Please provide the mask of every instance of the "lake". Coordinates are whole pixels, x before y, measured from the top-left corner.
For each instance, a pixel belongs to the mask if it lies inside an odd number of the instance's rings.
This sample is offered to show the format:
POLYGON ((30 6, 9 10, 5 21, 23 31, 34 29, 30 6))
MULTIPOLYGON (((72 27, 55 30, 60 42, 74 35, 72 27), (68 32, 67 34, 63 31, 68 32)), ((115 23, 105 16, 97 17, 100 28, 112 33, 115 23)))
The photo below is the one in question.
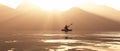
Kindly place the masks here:
POLYGON ((40 32, 34 32, 30 33, 32 32, 26 33, 18 32, 16 33, 1 33, 0 40, 0 51, 120 51, 120 32, 97 32, 81 33, 70 33, 72 32, 68 33, 56 33, 48 32, 50 33, 40 32))

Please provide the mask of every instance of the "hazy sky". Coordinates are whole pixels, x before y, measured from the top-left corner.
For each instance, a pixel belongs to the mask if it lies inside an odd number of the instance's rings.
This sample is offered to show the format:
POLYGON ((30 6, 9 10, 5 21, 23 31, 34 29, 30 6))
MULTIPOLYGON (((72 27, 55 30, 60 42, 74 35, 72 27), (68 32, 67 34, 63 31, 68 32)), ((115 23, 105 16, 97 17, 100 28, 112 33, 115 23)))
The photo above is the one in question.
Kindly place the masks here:
POLYGON ((15 9, 19 7, 19 6, 23 1, 28 2, 37 6, 45 10, 50 11, 56 9, 61 11, 65 11, 71 8, 72 7, 78 6, 79 7, 82 9, 87 11, 98 15, 105 16, 105 17, 116 21, 120 21, 120 13, 119 15, 120 7, 120 0, 0 0, 0 3, 4 5, 8 6, 15 9))
POLYGON ((120 18, 119 14, 120 15, 119 13, 120 9, 120 0, 0 0, 1 5, 2 4, 10 7, 16 9, 23 1, 28 2, 37 6, 47 11, 50 11, 56 9, 61 11, 65 11, 73 7, 77 6, 81 8, 82 9, 87 11, 98 15, 105 16, 107 18, 112 19, 116 21, 120 21, 119 18, 120 20, 119 16, 120 18), (103 8, 103 6, 106 6, 110 8, 103 8), (89 4, 92 3, 93 3, 93 5, 89 4), (94 5, 98 4, 97 5, 97 6, 94 5), (116 10, 111 10, 114 9, 116 10))
MULTIPOLYGON (((63 7, 70 7, 81 4, 87 4, 87 2, 91 2, 102 5, 106 5, 110 7, 114 8, 118 10, 120 10, 120 5, 119 7, 120 3, 120 0, 29 0, 27 1, 32 1, 33 3, 42 7, 43 7, 43 4, 45 6, 50 5, 55 5, 53 6, 50 7, 55 7, 59 8, 63 7), (60 7, 54 6, 56 5, 62 6, 60 7), (42 5, 39 4, 40 2, 41 4, 42 5), (61 5, 61 4, 62 4, 63 5, 61 5)), ((0 0, 0 3, 10 7, 15 8, 23 1, 25 0, 0 0)), ((68 8, 66 8, 66 9, 67 9, 68 8)))

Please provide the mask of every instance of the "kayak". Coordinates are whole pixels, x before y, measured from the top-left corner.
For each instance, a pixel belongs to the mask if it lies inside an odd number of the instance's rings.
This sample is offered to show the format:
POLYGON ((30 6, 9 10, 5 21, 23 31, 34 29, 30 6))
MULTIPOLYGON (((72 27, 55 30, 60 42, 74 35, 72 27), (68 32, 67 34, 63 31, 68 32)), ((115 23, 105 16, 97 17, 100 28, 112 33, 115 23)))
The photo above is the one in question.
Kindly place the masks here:
POLYGON ((60 31, 66 31, 64 32, 72 31, 72 29, 63 29, 60 31))

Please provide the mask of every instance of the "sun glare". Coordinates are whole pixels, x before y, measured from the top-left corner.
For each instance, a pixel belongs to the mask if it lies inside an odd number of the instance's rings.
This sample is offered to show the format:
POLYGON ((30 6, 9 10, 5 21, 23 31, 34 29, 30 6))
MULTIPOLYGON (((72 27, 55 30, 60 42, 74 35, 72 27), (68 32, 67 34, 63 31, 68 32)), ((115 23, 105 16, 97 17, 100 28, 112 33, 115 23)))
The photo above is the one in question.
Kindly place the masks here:
POLYGON ((36 5, 45 10, 49 11, 53 10, 57 10, 64 11, 70 9, 72 7, 78 6, 79 5, 85 3, 85 1, 83 0, 30 0, 30 2, 36 5))
POLYGON ((0 0, 0 4, 2 4, 15 9, 15 7, 16 9, 18 5, 22 3, 21 2, 24 0, 11 0, 13 1, 9 0, 0 0))
POLYGON ((89 3, 89 1, 97 4, 104 5, 111 7, 117 10, 120 10, 120 5, 119 7, 120 3, 119 4, 120 1, 118 0, 0 0, 0 4, 2 4, 15 9, 16 8, 21 4, 21 2, 25 1, 29 1, 33 4, 38 6, 44 10, 50 11, 53 10, 57 10, 64 11, 70 9, 72 7, 79 6, 83 6, 88 7, 83 4, 89 3))

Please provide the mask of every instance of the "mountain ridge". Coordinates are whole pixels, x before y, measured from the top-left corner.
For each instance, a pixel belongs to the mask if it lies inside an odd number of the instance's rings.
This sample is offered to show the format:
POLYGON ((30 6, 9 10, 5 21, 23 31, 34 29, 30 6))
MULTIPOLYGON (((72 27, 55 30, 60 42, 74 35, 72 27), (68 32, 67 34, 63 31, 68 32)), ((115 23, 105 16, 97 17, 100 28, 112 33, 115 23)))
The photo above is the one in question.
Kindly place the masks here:
MULTIPOLYGON (((68 10, 63 12, 56 11, 50 12, 52 13, 45 11, 44 11, 38 7, 34 5, 32 5, 33 6, 35 7, 29 9, 28 5, 30 4, 28 3, 29 4, 24 3, 26 4, 22 3, 24 4, 22 5, 16 9, 20 14, 15 16, 16 18, 10 20, 6 22, 0 26, 2 28, 0 29, 9 30, 19 30, 17 31, 22 30, 22 31, 27 30, 58 30, 58 31, 63 28, 65 24, 73 23, 73 26, 70 26, 75 30, 83 31, 81 30, 90 31, 103 31, 120 30, 120 23, 110 19, 105 18, 102 16, 95 14, 91 13, 81 9, 82 8, 74 7, 68 10), (29 10, 26 10, 27 9, 29 10), (25 11, 22 11, 23 10, 25 11)), ((31 7, 31 4, 30 6, 31 7)))

